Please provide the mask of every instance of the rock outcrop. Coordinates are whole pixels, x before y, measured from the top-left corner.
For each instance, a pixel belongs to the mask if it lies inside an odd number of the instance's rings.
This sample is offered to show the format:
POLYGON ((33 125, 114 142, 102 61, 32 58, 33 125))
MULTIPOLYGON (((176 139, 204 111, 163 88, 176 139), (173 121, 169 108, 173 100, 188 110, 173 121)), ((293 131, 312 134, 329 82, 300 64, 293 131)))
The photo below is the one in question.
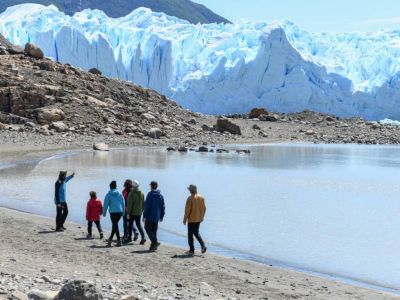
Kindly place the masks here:
POLYGON ((235 135, 241 135, 241 130, 239 126, 231 122, 229 119, 225 118, 220 118, 217 120, 216 129, 219 132, 228 132, 235 135))
POLYGON ((36 45, 31 43, 26 43, 24 51, 25 55, 38 59, 42 59, 44 58, 44 54, 42 50, 36 45))

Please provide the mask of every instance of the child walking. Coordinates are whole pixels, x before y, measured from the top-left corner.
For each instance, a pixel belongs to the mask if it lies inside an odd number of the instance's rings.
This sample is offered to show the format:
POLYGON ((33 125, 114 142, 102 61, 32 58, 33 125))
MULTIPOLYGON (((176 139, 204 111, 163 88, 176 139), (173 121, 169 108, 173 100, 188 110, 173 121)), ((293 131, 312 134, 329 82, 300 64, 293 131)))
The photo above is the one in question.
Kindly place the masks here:
POLYGON ((95 191, 91 191, 90 194, 90 199, 87 204, 86 217, 86 218, 88 222, 88 231, 87 238, 92 238, 92 228, 93 222, 95 223, 100 235, 100 239, 104 238, 103 237, 103 234, 100 222, 100 218, 102 213, 103 208, 101 200, 97 198, 97 195, 95 191))

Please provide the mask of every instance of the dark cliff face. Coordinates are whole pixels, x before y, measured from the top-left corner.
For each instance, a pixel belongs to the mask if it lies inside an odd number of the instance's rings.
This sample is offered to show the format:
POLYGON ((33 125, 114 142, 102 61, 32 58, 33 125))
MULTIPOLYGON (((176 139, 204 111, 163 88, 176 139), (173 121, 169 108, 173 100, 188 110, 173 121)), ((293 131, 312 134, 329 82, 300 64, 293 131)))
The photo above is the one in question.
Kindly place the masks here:
POLYGON ((184 19, 192 23, 229 23, 228 20, 218 15, 203 5, 187 0, 2 0, 0 3, 0 12, 3 12, 8 7, 24 3, 36 3, 44 5, 48 5, 52 4, 56 6, 62 11, 70 15, 87 8, 103 10, 108 16, 115 18, 124 16, 136 9, 140 7, 146 7, 158 12, 163 12, 169 15, 184 19))

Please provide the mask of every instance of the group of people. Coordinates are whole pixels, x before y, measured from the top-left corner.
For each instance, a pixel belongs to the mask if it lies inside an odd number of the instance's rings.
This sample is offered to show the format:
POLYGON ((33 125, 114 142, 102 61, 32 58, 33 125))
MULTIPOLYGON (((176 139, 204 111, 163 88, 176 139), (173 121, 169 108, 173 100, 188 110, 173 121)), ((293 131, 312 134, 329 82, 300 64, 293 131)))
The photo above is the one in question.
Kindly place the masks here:
MULTIPOLYGON (((110 237, 106 240, 108 245, 111 246, 113 241, 114 236, 116 236, 116 246, 120 246, 124 243, 128 243, 138 240, 140 234, 141 239, 139 244, 144 245, 146 241, 145 233, 142 226, 142 219, 144 224, 144 228, 151 243, 149 251, 155 252, 160 244, 157 237, 158 224, 163 221, 165 214, 165 202, 163 196, 158 188, 158 184, 155 180, 150 183, 150 190, 145 198, 137 180, 133 180, 127 179, 124 184, 124 188, 121 193, 117 188, 117 181, 112 181, 109 186, 110 188, 104 199, 104 204, 98 197, 95 191, 90 191, 90 198, 87 203, 86 212, 86 218, 88 222, 87 229, 87 237, 92 239, 92 231, 93 223, 95 223, 101 239, 103 238, 103 231, 101 225, 101 216, 106 217, 108 211, 110 216, 112 227, 110 237), (119 228, 119 223, 122 218, 124 234, 121 240, 119 228)), ((194 254, 195 249, 194 244, 194 236, 200 244, 202 253, 206 252, 207 248, 199 232, 201 222, 203 222, 206 211, 206 207, 204 197, 198 194, 196 185, 190 185, 188 188, 190 195, 186 201, 183 224, 188 226, 188 239, 189 249, 188 254, 194 254)), ((55 202, 57 211, 56 222, 56 231, 60 232, 66 230, 64 226, 68 213, 68 207, 66 199, 66 183, 75 177, 75 172, 67 177, 67 172, 61 171, 55 185, 55 202)))

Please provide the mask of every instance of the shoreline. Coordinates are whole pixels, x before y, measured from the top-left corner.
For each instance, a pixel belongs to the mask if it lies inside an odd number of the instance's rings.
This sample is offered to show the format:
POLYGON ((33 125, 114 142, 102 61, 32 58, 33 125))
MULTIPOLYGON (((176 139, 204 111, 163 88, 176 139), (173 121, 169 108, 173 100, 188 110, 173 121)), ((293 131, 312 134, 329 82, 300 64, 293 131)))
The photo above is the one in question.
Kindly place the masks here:
MULTIPOLYGON (((47 217, 24 212, 17 210, 0 207, 1 224, 0 237, 4 238, 5 222, 9 224, 7 229, 14 233, 16 229, 20 231, 21 227, 14 228, 15 224, 23 220, 29 215, 29 220, 24 222, 34 228, 32 232, 19 232, 19 235, 25 236, 29 242, 39 242, 38 246, 50 241, 51 247, 44 250, 39 249, 33 250, 35 254, 27 253, 25 247, 21 254, 18 241, 14 244, 12 253, 5 251, 8 255, 4 255, 4 249, 0 249, 2 273, 0 279, 31 279, 19 272, 25 268, 31 269, 40 266, 33 284, 35 290, 49 291, 54 290, 69 279, 83 279, 93 283, 105 293, 107 299, 119 299, 124 295, 135 295, 141 299, 142 293, 147 294, 149 282, 141 279, 136 279, 137 286, 143 290, 138 293, 137 289, 125 288, 125 282, 118 275, 124 274, 129 278, 132 274, 113 270, 105 277, 96 262, 88 263, 87 254, 93 261, 93 255, 91 251, 98 250, 107 256, 116 257, 119 262, 132 257, 125 256, 131 253, 144 264, 151 264, 158 269, 158 264, 154 259, 163 260, 162 264, 167 266, 176 258, 183 261, 189 259, 183 255, 185 249, 178 246, 162 243, 159 251, 154 254, 147 254, 147 246, 130 245, 119 248, 108 248, 104 246, 104 241, 84 238, 85 230, 85 225, 67 221, 68 230, 60 234, 51 232, 53 220, 47 217), (81 268, 76 269, 74 265, 69 266, 59 257, 53 262, 55 256, 64 256, 63 253, 56 254, 57 248, 50 248, 57 245, 65 247, 69 255, 67 261, 73 256, 76 263, 83 263, 85 270, 81 268), (104 284, 103 279, 109 282, 115 280, 114 290, 124 290, 116 295, 108 294, 108 283, 104 284), (59 278, 60 274, 59 269, 63 269, 69 274, 69 278, 59 278), (25 262, 21 255, 30 257, 34 265, 25 262), (36 259, 43 260, 50 259, 50 265, 45 266, 42 261, 37 263, 36 259), (87 245, 81 243, 91 243, 90 250, 84 249, 87 245), (57 274, 58 278, 49 280, 40 278, 51 278, 57 274), (93 272, 92 268, 96 268, 96 274, 88 274, 93 272), (6 268, 11 263, 14 269, 6 268), (120 250, 126 250, 122 255, 120 250), (30 238, 28 233, 33 233, 30 238)), ((213 283, 201 282, 202 286, 207 289, 206 297, 210 299, 242 299, 246 298, 259 299, 285 299, 289 298, 334 299, 399 299, 400 295, 387 291, 349 284, 335 278, 331 278, 275 266, 272 267, 263 263, 226 257, 212 253, 204 255, 197 255, 192 259, 197 264, 184 262, 182 267, 197 267, 208 273, 208 269, 217 266, 219 271, 228 269, 229 273, 223 276, 240 277, 240 283, 231 284, 232 278, 226 282, 220 280, 219 287, 215 287, 213 283), (251 288, 252 292, 247 293, 246 288, 250 283, 257 286, 251 288), (261 283, 257 284, 251 280, 264 278, 261 283), (231 295, 227 295, 227 288, 231 290, 231 295), (276 284, 283 285, 277 288, 276 284)), ((172 280, 178 277, 186 281, 185 275, 173 273, 177 270, 160 269, 156 279, 150 276, 150 282, 156 282, 164 272, 173 272, 172 280)), ((201 299, 196 296, 182 293, 183 297, 175 295, 174 299, 201 299)), ((177 283, 174 290, 174 294, 182 292, 181 284, 177 283)), ((30 285, 18 290, 23 293, 27 293, 30 285)), ((188 271, 194 277, 200 270, 195 272, 188 271)), ((219 278, 222 274, 214 274, 215 269, 211 273, 219 278)), ((153 296, 145 297, 151 299, 158 299, 153 296)), ((166 295, 158 292, 156 296, 166 295)), ((0 288, 0 300, 2 293, 2 288, 0 288)), ((197 283, 191 281, 189 285, 197 283)))
MULTIPOLYGON (((316 277, 320 279, 335 282, 340 284, 349 285, 355 288, 365 289, 377 292, 386 293, 392 296, 400 298, 400 291, 392 288, 351 278, 347 278, 339 275, 320 272, 306 269, 288 263, 267 259, 261 256, 257 260, 257 255, 249 253, 242 252, 238 250, 232 249, 219 245, 210 245, 221 249, 228 250, 233 256, 210 252, 210 255, 224 259, 259 265, 261 267, 270 268, 287 272, 293 272, 302 274, 306 276, 316 277)), ((12 167, 19 164, 30 163, 39 163, 44 160, 56 158, 58 156, 78 155, 80 152, 89 151, 94 151, 88 148, 78 148, 74 149, 45 149, 37 149, 37 151, 30 151, 30 160, 21 160, 24 155, 18 154, 13 156, 12 161, 8 160, 8 165, 12 167)), ((295 145, 304 143, 273 142, 275 143, 263 143, 241 144, 235 143, 229 144, 225 144, 227 147, 259 145, 263 144, 267 145, 282 144, 286 143, 295 145)), ((49 217, 5 207, 0 207, 0 210, 9 210, 24 214, 28 214, 35 218, 42 218, 50 221, 49 217)), ((167 247, 184 252, 184 248, 176 244, 162 244, 167 247)), ((109 150, 122 150, 145 147, 152 147, 150 146, 135 146, 133 147, 116 147, 109 150)), ((86 224, 70 223, 79 228, 84 228, 86 224)), ((161 148, 165 146, 154 146, 154 148, 161 148)), ((171 231, 169 234, 173 234, 171 231)), ((4 159, 2 158, 0 162, 4 159)))

